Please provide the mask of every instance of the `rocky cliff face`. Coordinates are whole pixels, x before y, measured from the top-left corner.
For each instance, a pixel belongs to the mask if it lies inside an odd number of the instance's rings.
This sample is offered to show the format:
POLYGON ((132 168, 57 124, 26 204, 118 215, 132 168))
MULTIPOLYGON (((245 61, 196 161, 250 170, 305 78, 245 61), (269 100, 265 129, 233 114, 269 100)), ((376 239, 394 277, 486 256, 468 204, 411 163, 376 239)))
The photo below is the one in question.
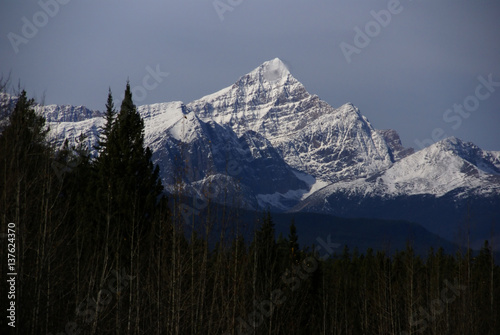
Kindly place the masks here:
POLYGON ((391 151, 394 161, 397 161, 406 157, 414 153, 414 148, 407 148, 403 147, 399 134, 395 130, 391 129, 386 129, 384 130, 376 130, 384 139, 388 146, 391 151))
POLYGON ((276 150, 265 137, 250 130, 243 133, 240 137, 229 127, 223 126, 211 120, 204 121, 200 119, 196 113, 187 109, 182 103, 168 105, 144 106, 139 108, 141 115, 145 116, 146 143, 153 151, 153 159, 162 169, 162 179, 167 188, 172 192, 175 188, 177 183, 182 182, 185 186, 188 194, 194 194, 196 188, 214 181, 214 176, 220 180, 225 179, 224 186, 231 187, 233 196, 238 187, 246 190, 243 199, 254 208, 258 208, 256 196, 263 193, 285 192, 291 189, 304 189, 308 186, 294 175, 290 167, 285 163, 276 150))
POLYGON ((351 104, 347 104, 339 108, 334 108, 314 95, 309 94, 301 83, 296 80, 278 58, 263 64, 248 74, 242 77, 232 86, 188 104, 188 108, 205 120, 210 120, 231 127, 238 135, 250 129, 267 138, 278 150, 283 158, 291 167, 311 175, 316 178, 333 182, 368 175, 388 166, 392 163, 390 150, 383 137, 378 133, 356 107, 351 104))

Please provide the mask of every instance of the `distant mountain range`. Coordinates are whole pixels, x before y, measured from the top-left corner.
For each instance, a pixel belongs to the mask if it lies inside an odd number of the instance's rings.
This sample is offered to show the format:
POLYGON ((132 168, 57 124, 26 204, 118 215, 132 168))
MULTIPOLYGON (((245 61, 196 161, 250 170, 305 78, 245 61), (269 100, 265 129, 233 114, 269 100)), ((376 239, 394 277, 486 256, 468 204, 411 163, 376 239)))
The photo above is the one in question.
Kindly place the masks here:
MULTIPOLYGON (((461 244, 469 243, 476 248, 486 239, 498 238, 493 243, 500 249, 500 151, 486 151, 456 138, 448 138, 416 152, 411 148, 404 148, 396 130, 376 130, 351 102, 336 109, 309 92, 294 78, 282 61, 276 58, 261 65, 238 80, 231 86, 187 104, 175 102, 138 106, 138 110, 144 119, 146 144, 152 149, 154 162, 160 166, 162 179, 168 193, 176 192, 180 184, 187 195, 208 194, 213 201, 253 210, 268 208, 277 212, 295 212, 332 214, 338 216, 406 220, 418 223, 432 232, 461 244)), ((67 138, 72 143, 82 132, 88 136, 89 146, 94 145, 103 122, 102 113, 82 107, 51 105, 37 108, 49 121, 52 135, 59 145, 67 138)))

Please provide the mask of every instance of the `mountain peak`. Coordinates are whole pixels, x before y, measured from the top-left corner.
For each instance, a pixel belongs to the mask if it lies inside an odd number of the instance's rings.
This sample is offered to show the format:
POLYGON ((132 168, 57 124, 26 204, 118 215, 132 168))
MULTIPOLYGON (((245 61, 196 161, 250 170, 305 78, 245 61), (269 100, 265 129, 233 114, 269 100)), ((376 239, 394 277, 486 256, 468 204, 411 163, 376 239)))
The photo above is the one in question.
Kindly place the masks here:
POLYGON ((262 66, 267 67, 274 69, 278 69, 283 70, 289 73, 288 67, 285 64, 281 59, 276 57, 276 58, 273 59, 265 62, 262 65, 262 66))
POLYGON ((340 110, 350 112, 359 112, 359 109, 353 104, 354 103, 348 102, 338 108, 338 110, 340 110))
POLYGON ((279 63, 284 66, 286 65, 284 63, 280 58, 276 57, 274 59, 264 62, 265 63, 279 63))
POLYGON ((458 152, 462 151, 467 148, 470 149, 474 148, 475 149, 479 149, 474 144, 469 142, 465 142, 454 136, 452 136, 444 139, 436 143, 435 146, 442 148, 447 151, 458 153, 458 152))
POLYGON ((495 175, 500 175, 500 169, 498 165, 498 160, 493 153, 483 150, 471 142, 465 142, 453 136, 444 139, 422 150, 422 155, 429 155, 429 157, 438 157, 439 162, 450 158, 442 158, 447 156, 462 162, 466 161, 476 168, 488 174, 495 175))
POLYGON ((254 74, 259 76, 262 80, 266 82, 271 83, 277 82, 284 78, 286 78, 291 74, 289 70, 282 60, 278 58, 274 58, 274 59, 267 61, 260 65, 260 66, 250 73, 250 75, 254 74))
POLYGON ((453 145, 458 145, 463 144, 463 141, 454 136, 450 136, 442 140, 443 143, 445 143, 453 145))

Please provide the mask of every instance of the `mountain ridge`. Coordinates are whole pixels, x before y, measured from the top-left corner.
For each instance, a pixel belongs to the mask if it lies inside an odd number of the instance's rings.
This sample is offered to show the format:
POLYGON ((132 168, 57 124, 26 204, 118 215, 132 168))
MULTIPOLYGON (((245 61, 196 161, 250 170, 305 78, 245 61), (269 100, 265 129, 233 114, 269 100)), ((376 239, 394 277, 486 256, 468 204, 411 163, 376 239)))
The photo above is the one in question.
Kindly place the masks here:
MULTIPOLYGON (((282 61, 277 58, 262 64, 237 80, 234 84, 186 104, 180 101, 139 106, 138 110, 145 121, 145 144, 152 148, 154 164, 159 164, 166 190, 175 191, 173 177, 180 169, 185 172, 183 182, 188 194, 194 195, 201 186, 221 179, 231 190, 231 196, 240 197, 248 208, 270 208, 277 211, 302 210, 307 211, 332 212, 325 205, 329 199, 354 199, 377 203, 397 198, 420 197, 453 203, 471 197, 497 201, 499 194, 500 152, 482 150, 473 144, 463 142, 455 138, 446 139, 416 152, 411 148, 404 148, 396 131, 375 129, 367 118, 351 102, 335 108, 308 91, 290 72, 282 61), (227 175, 227 164, 233 164, 244 169, 237 175, 227 175)), ((90 147, 95 143, 103 120, 101 112, 79 107, 53 105, 37 108, 48 119, 52 135, 60 146, 66 138, 74 142, 81 131, 87 134, 90 147)), ((348 216, 354 215, 359 208, 349 205, 350 210, 333 211, 348 216)), ((490 206, 488 210, 495 218, 499 212, 490 206)), ((219 197, 215 201, 226 201, 219 197)))

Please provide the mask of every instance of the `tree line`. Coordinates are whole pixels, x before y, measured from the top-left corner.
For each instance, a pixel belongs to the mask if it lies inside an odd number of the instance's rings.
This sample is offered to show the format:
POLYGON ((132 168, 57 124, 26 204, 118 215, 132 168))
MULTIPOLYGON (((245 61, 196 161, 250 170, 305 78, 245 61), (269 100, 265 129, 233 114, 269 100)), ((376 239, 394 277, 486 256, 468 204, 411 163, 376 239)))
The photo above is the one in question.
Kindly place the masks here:
POLYGON ((500 267, 495 265, 492 249, 487 241, 479 254, 469 250, 452 255, 431 249, 426 257, 416 256, 409 241, 406 249, 391 255, 371 250, 363 254, 347 248, 325 256, 314 246, 299 246, 297 230, 292 220, 288 236, 276 236, 272 215, 267 210, 256 223, 252 238, 245 239, 238 228, 238 215, 232 212, 220 217, 207 210, 194 227, 185 221, 181 196, 165 196, 159 175, 159 167, 151 163, 152 151, 144 145, 144 124, 133 102, 129 83, 119 110, 114 107, 112 93, 108 92, 104 125, 96 148, 97 156, 92 156, 83 136, 74 144, 65 143, 62 148, 56 148, 49 138, 45 119, 35 112, 35 101, 28 98, 25 91, 20 92, 15 104, 2 103, 0 130, 0 199, 1 233, 7 232, 8 223, 16 223, 16 328, 9 326, 7 317, 7 244, 4 237, 0 252, 1 276, 1 334, 337 334, 498 334, 500 330, 499 314, 500 306, 500 267))

